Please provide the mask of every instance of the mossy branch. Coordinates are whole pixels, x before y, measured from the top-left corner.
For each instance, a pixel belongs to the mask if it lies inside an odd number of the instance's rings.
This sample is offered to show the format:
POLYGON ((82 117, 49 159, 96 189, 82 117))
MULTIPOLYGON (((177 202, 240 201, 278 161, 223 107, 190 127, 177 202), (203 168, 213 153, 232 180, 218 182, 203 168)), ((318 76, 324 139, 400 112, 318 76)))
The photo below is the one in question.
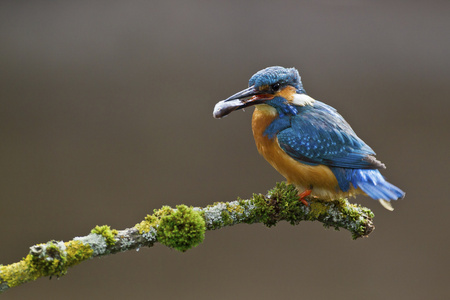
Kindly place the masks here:
POLYGON ((115 230, 106 225, 102 226, 96 226, 89 235, 75 238, 69 242, 52 241, 42 244, 31 246, 29 254, 19 262, 8 265, 0 265, 0 293, 5 291, 12 287, 47 276, 54 276, 59 277, 67 273, 68 268, 89 259, 147 246, 151 247, 157 242, 183 252, 198 245, 203 241, 206 230, 215 230, 227 226, 243 223, 251 224, 256 223, 262 223, 269 227, 276 225, 280 221, 284 220, 296 226, 300 221, 320 221, 326 228, 331 227, 336 229, 343 228, 349 231, 354 239, 366 236, 374 230, 372 219, 374 215, 369 209, 351 204, 345 199, 328 202, 324 202, 311 199, 310 205, 306 206, 298 201, 297 191, 294 186, 279 182, 276 187, 269 191, 267 195, 256 194, 250 199, 245 200, 241 199, 230 202, 218 202, 203 208, 196 208, 179 205, 174 209, 167 206, 155 211, 133 227, 123 230, 115 230))

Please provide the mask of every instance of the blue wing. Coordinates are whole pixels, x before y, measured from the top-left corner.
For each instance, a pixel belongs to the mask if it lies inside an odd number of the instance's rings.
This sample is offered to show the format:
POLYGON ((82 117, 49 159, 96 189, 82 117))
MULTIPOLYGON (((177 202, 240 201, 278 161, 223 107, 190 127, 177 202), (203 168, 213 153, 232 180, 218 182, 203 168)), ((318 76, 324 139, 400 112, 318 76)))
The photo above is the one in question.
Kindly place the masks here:
POLYGON ((277 135, 279 145, 288 155, 301 162, 313 165, 321 164, 333 167, 365 169, 384 168, 383 164, 374 158, 375 152, 358 137, 347 122, 337 113, 335 109, 319 101, 315 101, 314 106, 296 107, 300 112, 296 115, 290 117, 290 126, 286 126, 283 130, 279 131, 277 135))

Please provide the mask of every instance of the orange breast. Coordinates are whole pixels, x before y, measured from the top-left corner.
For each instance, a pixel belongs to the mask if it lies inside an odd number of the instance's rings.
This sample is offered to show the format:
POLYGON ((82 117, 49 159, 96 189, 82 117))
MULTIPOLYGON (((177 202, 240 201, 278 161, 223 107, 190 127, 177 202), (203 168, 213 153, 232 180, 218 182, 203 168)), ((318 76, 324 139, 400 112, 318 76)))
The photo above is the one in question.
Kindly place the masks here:
POLYGON ((300 192, 312 187, 313 195, 325 200, 336 199, 336 197, 343 197, 355 194, 355 190, 352 188, 347 192, 342 192, 338 187, 338 183, 333 173, 327 166, 321 165, 313 166, 301 163, 287 155, 279 146, 277 138, 270 139, 263 134, 268 125, 277 117, 277 113, 275 109, 268 105, 262 104, 256 106, 252 120, 252 129, 256 145, 259 152, 278 172, 286 178, 288 182, 293 184, 298 188, 300 192))

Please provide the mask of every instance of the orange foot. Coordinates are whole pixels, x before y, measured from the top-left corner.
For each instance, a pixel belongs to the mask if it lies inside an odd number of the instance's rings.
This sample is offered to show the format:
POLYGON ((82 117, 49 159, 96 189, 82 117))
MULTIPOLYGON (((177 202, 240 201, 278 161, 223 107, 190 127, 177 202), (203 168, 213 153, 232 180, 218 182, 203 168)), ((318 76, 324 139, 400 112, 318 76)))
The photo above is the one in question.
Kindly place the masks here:
POLYGON ((312 190, 308 189, 304 191, 298 195, 299 197, 299 201, 303 203, 305 206, 309 206, 309 204, 304 198, 308 196, 312 193, 312 190))

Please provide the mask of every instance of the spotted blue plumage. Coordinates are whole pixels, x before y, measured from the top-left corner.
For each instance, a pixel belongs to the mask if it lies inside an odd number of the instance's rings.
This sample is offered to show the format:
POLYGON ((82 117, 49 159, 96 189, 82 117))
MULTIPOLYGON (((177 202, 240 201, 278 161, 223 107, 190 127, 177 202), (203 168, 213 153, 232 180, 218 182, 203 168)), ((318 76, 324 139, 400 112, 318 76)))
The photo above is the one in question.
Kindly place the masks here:
POLYGON ((340 189, 345 192, 350 189, 350 183, 355 188, 360 188, 373 199, 396 200, 405 196, 403 191, 386 181, 377 168, 384 168, 383 164, 374 158, 375 152, 362 140, 356 134, 350 126, 335 109, 319 101, 315 101, 313 106, 294 106, 295 110, 287 107, 293 105, 275 98, 265 103, 277 108, 278 117, 268 126, 264 133, 271 139, 277 137, 279 145, 289 156, 302 163, 312 165, 328 165, 336 178, 340 189))
POLYGON ((359 138, 354 132, 348 123, 331 107, 321 102, 316 101, 313 106, 308 106, 298 107, 298 114, 294 116, 290 116, 290 127, 279 132, 277 136, 280 147, 288 154, 292 157, 300 161, 307 163, 328 165, 333 167, 356 168, 376 168, 377 166, 373 161, 366 158, 371 155, 375 155, 374 151, 359 138))

